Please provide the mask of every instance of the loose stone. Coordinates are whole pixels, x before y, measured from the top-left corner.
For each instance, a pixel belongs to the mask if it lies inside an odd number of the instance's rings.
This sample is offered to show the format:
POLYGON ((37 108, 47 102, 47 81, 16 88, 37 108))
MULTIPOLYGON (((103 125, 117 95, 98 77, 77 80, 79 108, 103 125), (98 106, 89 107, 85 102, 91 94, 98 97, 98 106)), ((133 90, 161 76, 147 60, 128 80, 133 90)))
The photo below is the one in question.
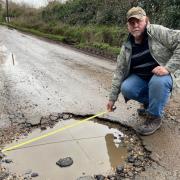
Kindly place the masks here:
POLYGON ((61 167, 65 167, 69 166, 73 164, 73 161, 71 157, 67 157, 62 159, 61 159, 55 163, 57 164, 57 165, 61 167))
POLYGON ((135 170, 137 172, 141 171, 143 169, 140 167, 136 167, 135 170))
POLYGON ((47 129, 47 127, 43 126, 42 125, 40 129, 42 130, 42 131, 47 129))
POLYGON ((96 175, 93 177, 97 180, 104 180, 105 178, 105 176, 101 175, 96 175))
POLYGON ((50 120, 53 120, 54 121, 58 119, 58 114, 52 114, 49 116, 50 120))
POLYGON ((128 162, 133 163, 135 162, 135 158, 133 156, 129 156, 128 158, 128 162))
POLYGON ((4 162, 7 163, 11 163, 14 162, 10 159, 5 159, 4 162))
POLYGON ((124 171, 124 167, 122 165, 118 165, 116 168, 116 172, 119 174, 123 172, 124 171))
POLYGON ((65 120, 69 119, 70 117, 70 115, 68 114, 63 114, 62 119, 65 120))
POLYGON ((39 176, 39 174, 35 172, 34 171, 31 175, 31 177, 35 177, 39 176))
POLYGON ((138 167, 142 165, 141 161, 140 160, 136 160, 134 163, 134 166, 138 167))
POLYGON ((129 177, 133 177, 133 173, 132 172, 128 172, 128 175, 129 177))
POLYGON ((115 180, 116 176, 114 175, 109 175, 106 177, 110 180, 115 180))

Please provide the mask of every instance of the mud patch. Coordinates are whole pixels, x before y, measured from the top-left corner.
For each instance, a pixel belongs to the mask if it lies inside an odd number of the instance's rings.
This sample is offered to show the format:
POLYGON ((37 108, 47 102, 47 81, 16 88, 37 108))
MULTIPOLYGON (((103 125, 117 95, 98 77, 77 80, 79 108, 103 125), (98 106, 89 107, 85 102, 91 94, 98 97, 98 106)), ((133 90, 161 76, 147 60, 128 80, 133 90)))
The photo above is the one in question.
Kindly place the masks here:
MULTIPOLYGON (((145 170, 145 167, 150 165, 149 155, 150 153, 145 150, 139 138, 138 138, 133 130, 127 127, 120 126, 119 124, 110 122, 102 118, 98 118, 84 123, 76 127, 67 130, 47 138, 25 146, 19 149, 8 152, 8 156, 6 158, 14 160, 12 164, 8 164, 1 161, 1 165, 13 173, 17 173, 22 175, 22 177, 28 176, 24 174, 29 169, 36 172, 40 175, 36 178, 43 179, 47 178, 54 179, 59 179, 59 177, 63 177, 66 179, 75 179, 89 175, 95 179, 99 177, 106 177, 107 179, 120 178, 134 178, 135 175, 145 170), (72 157, 74 163, 72 166, 60 169, 56 164, 59 159, 68 156, 72 157)), ((30 127, 26 124, 22 124, 24 131, 17 136, 14 141, 10 146, 27 140, 73 123, 74 121, 78 121, 87 117, 75 115, 70 113, 54 113, 41 118, 40 124, 30 127), (23 133, 28 133, 33 129, 32 133, 24 137, 23 133)), ((12 137, 10 141, 13 141, 12 137)))

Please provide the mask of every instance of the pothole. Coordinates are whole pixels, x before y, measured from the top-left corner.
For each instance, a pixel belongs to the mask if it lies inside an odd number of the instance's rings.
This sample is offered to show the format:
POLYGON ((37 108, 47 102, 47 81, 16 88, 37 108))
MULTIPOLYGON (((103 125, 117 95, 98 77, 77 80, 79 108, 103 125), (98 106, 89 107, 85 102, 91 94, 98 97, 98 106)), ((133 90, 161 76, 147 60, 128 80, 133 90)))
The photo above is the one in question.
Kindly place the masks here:
POLYGON ((29 141, 29 140, 59 129, 64 128, 64 130, 56 134, 18 148, 8 152, 6 157, 1 157, 1 169, 0 178, 3 173, 11 172, 12 173, 5 174, 3 179, 28 179, 32 178, 32 173, 37 175, 36 179, 51 179, 55 180, 60 178, 63 179, 109 179, 111 180, 119 178, 119 179, 128 178, 133 179, 135 175, 145 170, 145 167, 150 166, 151 162, 149 158, 150 153, 144 148, 141 141, 133 130, 118 123, 113 123, 106 119, 101 118, 97 118, 90 120, 75 127, 65 128, 63 127, 68 127, 77 122, 90 116, 82 116, 69 113, 53 113, 46 117, 42 117, 39 124, 35 126, 31 126, 30 124, 21 124, 18 128, 15 126, 10 129, 4 129, 1 133, 1 145, 11 143, 1 148, 11 147, 22 142, 29 141), (73 162, 70 166, 61 168, 57 164, 57 160, 69 157, 72 158, 73 162))

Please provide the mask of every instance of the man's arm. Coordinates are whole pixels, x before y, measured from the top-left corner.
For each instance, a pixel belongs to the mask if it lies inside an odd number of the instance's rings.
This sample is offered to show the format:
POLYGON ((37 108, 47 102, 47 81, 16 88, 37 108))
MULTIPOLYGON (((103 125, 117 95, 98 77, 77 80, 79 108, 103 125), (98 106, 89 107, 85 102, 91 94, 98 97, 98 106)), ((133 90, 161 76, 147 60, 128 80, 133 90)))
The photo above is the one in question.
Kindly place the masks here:
POLYGON ((172 56, 171 57, 165 66, 166 69, 171 73, 175 73, 176 70, 180 69, 180 30, 175 30, 164 27, 160 25, 154 25, 155 29, 154 28, 155 35, 159 42, 161 42, 163 46, 164 46, 172 52, 172 56))
POLYGON ((125 48, 126 47, 122 46, 121 51, 117 58, 117 64, 116 69, 113 76, 112 83, 111 91, 109 97, 109 101, 107 105, 107 107, 108 111, 112 111, 113 109, 114 104, 117 99, 120 92, 120 87, 125 74, 127 70, 127 65, 125 55, 125 48))

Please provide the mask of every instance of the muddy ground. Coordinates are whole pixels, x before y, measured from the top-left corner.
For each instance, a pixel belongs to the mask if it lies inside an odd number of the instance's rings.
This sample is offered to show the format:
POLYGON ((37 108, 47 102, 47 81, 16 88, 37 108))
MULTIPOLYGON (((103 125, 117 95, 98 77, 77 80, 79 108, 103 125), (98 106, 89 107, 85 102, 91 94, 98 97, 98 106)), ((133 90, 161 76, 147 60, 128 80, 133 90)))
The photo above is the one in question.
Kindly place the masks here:
MULTIPOLYGON (((0 27, 1 58, 0 75, 1 80, 0 87, 0 109, 1 145, 8 143, 21 133, 26 135, 31 129, 30 127, 39 124, 42 117, 46 117, 50 114, 67 112, 79 115, 95 114, 104 110, 108 99, 108 95, 110 90, 112 73, 115 67, 115 62, 103 58, 90 56, 66 47, 40 40, 34 37, 23 34, 14 30, 10 30, 4 27, 0 27), (20 128, 26 126, 28 129, 20 128)), ((145 179, 149 180, 154 179, 160 180, 171 179, 180 179, 180 155, 179 151, 180 147, 179 139, 180 133, 179 125, 180 121, 180 103, 179 105, 180 96, 178 95, 171 100, 166 108, 166 112, 163 124, 160 130, 151 136, 145 137, 138 137, 142 140, 142 144, 146 151, 151 153, 149 158, 152 162, 151 166, 145 167, 145 171, 143 171, 132 179, 145 179)), ((143 120, 138 117, 136 113, 137 103, 133 102, 124 103, 123 99, 120 95, 117 105, 117 109, 114 113, 110 113, 103 117, 113 122, 117 122, 135 128, 143 120)))

